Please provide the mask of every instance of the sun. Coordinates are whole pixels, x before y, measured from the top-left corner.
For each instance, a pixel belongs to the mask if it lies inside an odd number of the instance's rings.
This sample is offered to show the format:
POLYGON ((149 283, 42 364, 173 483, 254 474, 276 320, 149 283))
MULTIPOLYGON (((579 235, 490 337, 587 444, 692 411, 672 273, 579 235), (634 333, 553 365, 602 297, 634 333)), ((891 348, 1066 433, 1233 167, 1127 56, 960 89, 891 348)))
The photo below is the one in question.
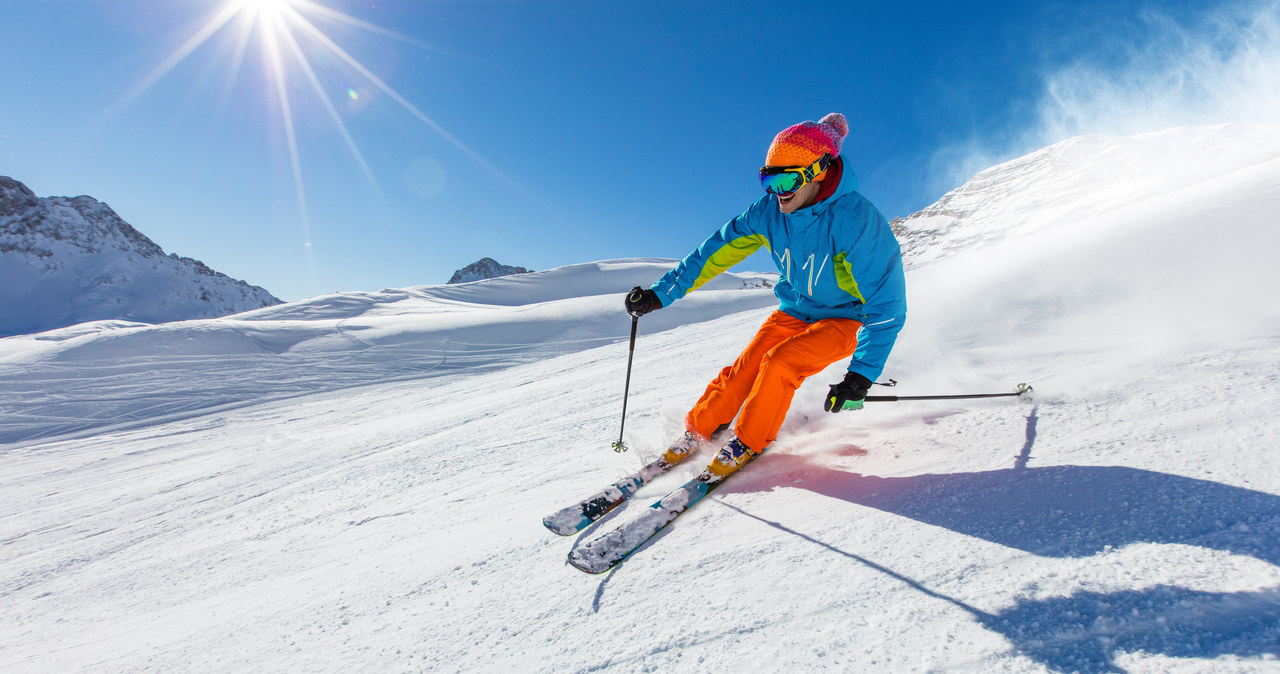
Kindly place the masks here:
POLYGON ((361 78, 370 90, 376 90, 498 177, 514 184, 508 177, 447 131, 348 52, 323 27, 348 26, 381 38, 387 38, 419 47, 429 47, 420 42, 326 6, 322 0, 220 0, 212 5, 208 19, 167 57, 123 94, 116 107, 120 107, 139 97, 217 35, 230 33, 234 47, 231 59, 219 59, 229 65, 226 93, 237 77, 243 62, 250 53, 262 54, 262 69, 271 80, 268 90, 274 101, 263 101, 264 108, 279 111, 281 124, 275 128, 282 131, 288 151, 304 246, 310 255, 312 246, 307 194, 294 117, 305 114, 328 116, 335 131, 374 190, 380 190, 372 172, 338 110, 339 103, 352 97, 356 90, 351 85, 361 78), (311 91, 303 106, 295 105, 299 89, 311 91), (312 60, 322 61, 328 70, 319 70, 312 60))
POLYGON ((428 46, 418 41, 331 8, 317 0, 222 0, 216 4, 209 19, 166 58, 125 93, 117 105, 123 105, 142 94, 216 35, 225 30, 235 32, 236 52, 230 62, 232 80, 248 51, 249 44, 256 40, 262 54, 264 70, 271 74, 276 101, 273 106, 283 115, 282 125, 291 156, 300 209, 306 219, 305 193, 297 151, 294 117, 299 112, 291 104, 288 85, 295 81, 305 88, 309 88, 367 178, 376 190, 376 181, 338 111, 333 98, 350 98, 355 91, 347 80, 360 78, 479 164, 506 182, 519 186, 493 165, 451 134, 344 49, 312 19, 323 20, 321 25, 343 24, 383 38, 387 38, 421 48, 428 46), (347 72, 342 83, 324 82, 307 54, 324 54, 327 64, 341 64, 347 72))
POLYGON ((231 35, 232 58, 219 57, 219 63, 228 63, 228 77, 223 97, 227 96, 249 54, 261 54, 261 71, 269 74, 268 99, 262 102, 264 108, 279 112, 279 129, 287 149, 302 232, 302 242, 309 259, 313 251, 307 193, 294 117, 309 114, 327 118, 374 191, 382 191, 337 107, 365 94, 352 87, 362 79, 364 88, 385 97, 499 179, 525 194, 527 190, 445 129, 342 47, 325 28, 350 27, 378 38, 385 38, 428 50, 431 46, 325 5, 334 0, 219 0, 212 2, 208 19, 170 54, 128 90, 117 103, 118 108, 139 97, 218 34, 231 35), (311 93, 300 97, 299 91, 311 93))

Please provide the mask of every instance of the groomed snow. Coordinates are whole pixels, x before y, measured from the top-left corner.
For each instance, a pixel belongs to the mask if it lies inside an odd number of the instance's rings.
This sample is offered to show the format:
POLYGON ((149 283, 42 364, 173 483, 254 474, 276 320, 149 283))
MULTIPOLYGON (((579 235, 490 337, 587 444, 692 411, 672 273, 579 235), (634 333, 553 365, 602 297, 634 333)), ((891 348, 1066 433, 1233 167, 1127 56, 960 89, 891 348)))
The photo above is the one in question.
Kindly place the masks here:
MULTIPOLYGON (((14 671, 659 671, 1280 672, 1280 321, 1277 213, 1280 209, 1280 134, 1257 128, 1249 160, 1146 198, 1125 201, 1127 175, 1100 170, 1110 153, 1076 155, 1056 172, 1106 176, 1068 198, 1079 219, 1035 232, 1023 226, 1062 204, 1040 192, 989 190, 993 212, 1020 214, 1009 233, 909 270, 911 314, 887 371, 902 395, 1036 387, 1035 401, 870 404, 859 413, 823 414, 820 400, 842 364, 803 385, 775 446, 613 572, 591 577, 564 564, 572 547, 624 522, 702 467, 705 450, 576 538, 551 535, 540 518, 642 466, 679 433, 682 414, 775 305, 762 275, 735 277, 641 320, 627 422, 628 454, 615 454, 630 320, 620 310, 622 290, 655 279, 669 261, 610 261, 464 285, 333 295, 222 319, 153 326, 101 325, 0 340, 0 667, 14 671)), ((1213 152, 1212 134, 1250 134, 1239 126, 1169 130, 1159 140, 1213 152)), ((1201 162, 1193 149, 1164 161, 1201 162)))

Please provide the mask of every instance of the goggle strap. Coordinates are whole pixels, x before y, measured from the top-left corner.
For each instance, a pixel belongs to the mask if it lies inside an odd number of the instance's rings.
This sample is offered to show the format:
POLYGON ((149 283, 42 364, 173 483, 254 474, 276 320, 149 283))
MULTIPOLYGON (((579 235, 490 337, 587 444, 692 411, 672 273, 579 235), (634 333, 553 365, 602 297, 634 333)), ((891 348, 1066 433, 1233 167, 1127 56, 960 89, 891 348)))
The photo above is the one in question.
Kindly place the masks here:
POLYGON ((830 160, 830 154, 824 154, 816 161, 805 170, 805 182, 811 181, 814 178, 828 167, 830 160))

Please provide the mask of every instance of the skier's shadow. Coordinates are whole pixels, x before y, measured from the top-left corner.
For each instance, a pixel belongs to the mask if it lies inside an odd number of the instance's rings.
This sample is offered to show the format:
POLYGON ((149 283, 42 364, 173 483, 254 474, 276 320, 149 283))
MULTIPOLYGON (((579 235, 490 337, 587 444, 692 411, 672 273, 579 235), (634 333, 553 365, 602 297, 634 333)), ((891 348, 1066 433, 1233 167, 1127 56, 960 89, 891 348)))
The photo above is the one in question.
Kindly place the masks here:
MULTIPOLYGON (((1133 543, 1183 544, 1249 556, 1280 567, 1280 496, 1198 479, 1119 466, 1060 466, 890 478, 860 475, 814 465, 800 458, 795 471, 776 462, 774 466, 786 476, 775 484, 797 487, 1045 557, 1085 557, 1133 543)), ((965 608, 987 627, 1004 635, 1023 653, 1058 671, 1120 671, 1113 660, 1116 651, 1161 653, 1176 657, 1195 657, 1280 655, 1280 591, 1208 593, 1166 586, 1107 594, 1080 592, 1069 597, 1022 601, 993 615, 931 591, 912 580, 861 557, 770 521, 774 526, 883 571, 931 595, 965 608)))
POLYGON ((1259 591, 1214 593, 1161 585, 1141 590, 1101 593, 1081 591, 1067 597, 1020 601, 994 615, 974 611, 982 625, 1005 636, 1023 654, 1058 672, 1124 672, 1115 662, 1115 653, 1158 653, 1175 658, 1274 657, 1280 654, 1280 638, 1276 626, 1280 618, 1280 591, 1274 588, 1259 591))
POLYGON ((971 614, 983 626, 1006 637, 1019 652, 1057 672, 1124 672, 1115 663, 1116 652, 1159 653, 1180 658, 1214 658, 1225 655, 1244 657, 1275 656, 1280 653, 1280 635, 1275 626, 1280 620, 1280 590, 1273 588, 1254 592, 1212 593, 1162 585, 1138 591, 1120 591, 1112 593, 1079 592, 1071 596, 1036 600, 1021 600, 997 613, 990 613, 933 590, 916 581, 856 553, 843 550, 781 524, 760 517, 722 500, 722 505, 853 560, 896 579, 926 595, 951 604, 971 614))
POLYGON ((1204 480, 1120 466, 1065 466, 1018 468, 973 473, 931 474, 897 478, 882 478, 821 468, 806 471, 802 482, 794 485, 823 495, 894 514, 1042 556, 1053 557, 1084 557, 1132 543, 1185 544, 1250 556, 1280 567, 1280 496, 1204 480))

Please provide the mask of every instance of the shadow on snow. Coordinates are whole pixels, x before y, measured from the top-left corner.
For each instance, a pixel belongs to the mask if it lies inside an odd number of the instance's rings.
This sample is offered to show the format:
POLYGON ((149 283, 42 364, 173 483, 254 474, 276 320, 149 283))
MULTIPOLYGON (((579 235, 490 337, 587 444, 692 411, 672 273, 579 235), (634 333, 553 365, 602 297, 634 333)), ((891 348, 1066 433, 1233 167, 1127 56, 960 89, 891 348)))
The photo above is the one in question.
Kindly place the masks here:
MULTIPOLYGON (((791 486, 795 472, 803 472, 804 481, 794 486, 1041 556, 1076 559, 1134 543, 1184 544, 1249 556, 1280 566, 1280 496, 1209 481, 1125 467, 1060 466, 890 478, 861 475, 808 464, 789 470, 779 455, 774 466, 791 475, 775 484, 791 486)), ((1211 658, 1226 655, 1252 657, 1280 655, 1280 590, 1273 588, 1256 592, 1210 593, 1169 586, 1111 593, 1079 592, 1068 597, 1021 600, 993 615, 941 594, 872 561, 732 506, 722 500, 721 504, 883 572, 924 593, 963 608, 985 626, 1005 636, 1022 653, 1057 671, 1116 672, 1115 653, 1140 651, 1178 657, 1211 658)))
POLYGON ((1145 652, 1183 658, 1212 658, 1224 655, 1244 657, 1275 656, 1280 652, 1280 591, 1273 589, 1254 592, 1210 593, 1169 586, 1158 586, 1138 591, 1122 591, 1111 593, 1079 592, 1071 596, 1039 600, 1022 600, 994 615, 977 613, 978 619, 988 628, 1005 635, 1022 653, 1060 672, 1123 672, 1114 662, 1115 652, 1145 652))
POLYGON ((1187 544, 1249 556, 1280 566, 1280 496, 1209 481, 1119 466, 1053 466, 980 472, 884 478, 822 468, 806 472, 802 487, 823 495, 891 513, 981 539, 1046 557, 1082 557, 1133 543, 1187 544))

